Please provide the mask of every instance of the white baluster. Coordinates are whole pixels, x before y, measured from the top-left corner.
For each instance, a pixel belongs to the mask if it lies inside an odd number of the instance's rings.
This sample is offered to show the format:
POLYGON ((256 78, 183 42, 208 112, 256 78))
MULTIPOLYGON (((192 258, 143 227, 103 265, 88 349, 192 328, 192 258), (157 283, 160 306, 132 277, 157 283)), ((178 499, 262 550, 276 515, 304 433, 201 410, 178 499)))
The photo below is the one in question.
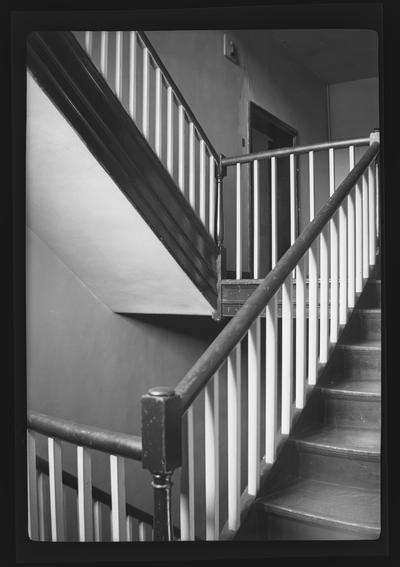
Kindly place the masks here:
POLYGON ((142 128, 143 134, 147 140, 149 136, 149 87, 150 71, 149 52, 147 47, 143 47, 143 59, 142 94, 143 92, 142 101, 142 128))
POLYGON ((206 175, 205 165, 206 167, 205 144, 201 138, 199 148, 199 173, 200 177, 199 190, 199 211, 201 220, 205 225, 206 217, 206 191, 205 187, 206 175))
POLYGON ((346 324, 347 320, 347 264, 347 250, 348 252, 347 243, 347 203, 345 199, 339 208, 339 323, 342 325, 346 324))
POLYGON ((255 496, 259 488, 260 472, 260 428, 261 424, 260 415, 260 318, 257 318, 251 326, 247 334, 248 340, 248 495, 255 496))
POLYGON ((328 345, 329 323, 329 267, 328 254, 327 231, 325 226, 320 235, 320 350, 319 361, 322 363, 326 363, 328 359, 328 345))
POLYGON ((126 541, 133 541, 133 520, 131 516, 127 515, 126 518, 126 541))
POLYGON ((369 223, 369 264, 371 267, 375 265, 376 257, 376 237, 375 226, 376 222, 375 217, 375 178, 373 169, 373 165, 368 166, 368 201, 369 223))
POLYGON ((39 537, 40 541, 45 541, 46 537, 45 526, 45 519, 44 496, 44 474, 39 472, 38 477, 38 505, 39 527, 39 537))
POLYGON ((125 541, 126 537, 126 502, 125 479, 125 471, 124 458, 116 455, 110 455, 110 467, 111 489, 111 512, 112 534, 112 541, 125 541))
POLYGON ((305 264, 304 257, 299 260, 296 269, 296 390, 295 397, 296 407, 301 409, 305 406, 306 384, 306 297, 305 274, 305 264))
MULTIPOLYGON (((338 217, 335 213, 330 221, 330 271, 331 275, 330 312, 330 340, 333 345, 338 341, 339 320, 339 256, 338 233, 338 217)), ((329 148, 329 188, 330 196, 332 196, 335 190, 335 178, 334 155, 334 148, 329 148)))
POLYGON ((79 541, 93 541, 92 490, 91 456, 85 447, 77 446, 77 466, 78 488, 78 512, 79 534, 79 541))
POLYGON ((129 64, 129 113, 133 120, 137 119, 136 118, 136 87, 137 81, 136 77, 137 69, 137 40, 136 31, 130 31, 130 41, 129 64))
POLYGON ((179 105, 179 114, 178 137, 178 184, 183 194, 184 193, 185 169, 185 156, 184 152, 185 146, 185 139, 184 135, 185 131, 185 113, 183 105, 179 105))
POLYGON ((51 534, 52 541, 64 541, 64 508, 63 495, 62 472, 62 466, 61 443, 53 438, 48 438, 49 479, 50 493, 51 534))
POLYGON ((260 278, 259 271, 259 259, 260 237, 260 223, 259 200, 259 171, 258 162, 256 159, 253 163, 253 191, 254 213, 253 225, 254 229, 253 256, 253 278, 256 279, 260 278))
POLYGON ((36 441, 33 433, 28 430, 27 433, 27 472, 28 504, 28 532, 30 539, 37 541, 39 538, 38 505, 37 479, 36 458, 36 441))
POLYGON ((227 363, 227 391, 228 409, 227 413, 228 457, 228 526, 230 530, 238 530, 240 523, 241 467, 241 347, 239 343, 231 353, 228 358, 227 363))
POLYGON ((93 514, 94 536, 94 541, 98 542, 103 540, 102 539, 102 519, 101 504, 100 502, 96 500, 93 504, 93 514))
POLYGON ((377 239, 379 236, 379 166, 378 161, 376 158, 375 169, 375 184, 376 192, 375 190, 376 200, 376 204, 375 206, 376 210, 375 214, 376 220, 376 233, 377 239))
MULTIPOLYGON (((353 308, 355 304, 355 208, 353 191, 351 190, 347 197, 348 217, 348 269, 348 307, 353 308)), ((350 172, 354 167, 354 146, 349 146, 349 166, 350 172)))
POLYGON ((195 535, 194 508, 194 435, 193 412, 193 408, 189 407, 182 420, 182 463, 181 476, 180 499, 180 519, 181 541, 194 540, 195 535))
POLYGON ((362 230, 363 234, 362 238, 363 244, 363 278, 367 279, 369 275, 369 247, 368 224, 369 221, 368 214, 369 209, 368 204, 368 187, 367 174, 363 174, 362 179, 362 230))
POLYGON ((296 239, 296 183, 295 160, 295 155, 290 153, 290 242, 292 246, 296 239))
POLYGON ((266 417, 266 425, 265 440, 266 444, 265 453, 265 459, 267 463, 271 463, 275 462, 276 450, 277 420, 277 347, 278 335, 277 312, 277 299, 275 294, 266 306, 266 316, 265 320, 266 326, 266 356, 265 360, 266 364, 266 417))
POLYGON ((239 162, 236 165, 236 279, 241 279, 242 275, 242 247, 241 224, 241 167, 239 162))
POLYGON ((144 542, 142 541, 147 541, 147 531, 145 522, 139 521, 138 523, 139 537, 139 541, 144 542))
POLYGON ((215 176, 215 159, 211 154, 209 157, 209 231, 212 236, 216 235, 215 234, 215 213, 216 205, 215 201, 216 199, 215 176))
POLYGON ((276 158, 272 156, 271 161, 271 260, 272 268, 274 268, 276 264, 277 260, 277 199, 276 171, 276 158))
POLYGON ((106 31, 102 31, 101 33, 100 44, 100 68, 103 75, 107 80, 108 68, 108 32, 106 31))
MULTIPOLYGON (((308 363, 308 382, 312 385, 316 384, 317 372, 318 346, 318 278, 317 255, 315 240, 311 245, 309 251, 309 328, 308 363)), ((309 154, 309 185, 310 207, 310 222, 314 219, 315 213, 315 199, 314 176, 314 153, 312 150, 309 154)))
POLYGON ((172 88, 168 85, 167 92, 167 168, 172 177, 173 174, 173 92, 172 88))
POLYGON ((206 516, 206 540, 219 540, 219 394, 218 390, 219 386, 219 375, 217 372, 205 388, 205 492, 206 516))
POLYGON ((117 97, 121 99, 122 89, 122 84, 123 62, 123 32, 117 30, 116 35, 116 52, 115 75, 115 92, 117 97))
POLYGON ((281 420, 281 428, 282 434, 289 434, 291 425, 292 413, 292 394, 293 372, 293 364, 292 359, 293 353, 292 349, 293 345, 293 336, 292 323, 293 317, 292 308, 292 276, 290 274, 283 283, 282 288, 282 397, 281 420))
POLYGON ((195 203, 196 199, 195 192, 195 129, 194 124, 190 121, 189 128, 189 201, 193 209, 195 209, 195 203))
POLYGON ((155 73, 155 151, 157 155, 161 160, 162 157, 162 76, 160 68, 156 66, 155 73))
POLYGON ((86 51, 90 57, 92 55, 93 37, 93 32, 91 31, 86 31, 85 34, 85 47, 86 51))

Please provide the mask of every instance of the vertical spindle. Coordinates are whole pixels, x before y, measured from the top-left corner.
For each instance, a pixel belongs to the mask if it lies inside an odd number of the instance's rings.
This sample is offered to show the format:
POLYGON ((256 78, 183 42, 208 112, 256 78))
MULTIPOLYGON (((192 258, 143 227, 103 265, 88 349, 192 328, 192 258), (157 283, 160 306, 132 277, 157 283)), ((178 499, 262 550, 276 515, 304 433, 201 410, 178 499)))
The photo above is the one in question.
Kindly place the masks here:
POLYGON ((282 397, 281 420, 281 428, 282 434, 289 434, 291 425, 292 413, 292 388, 293 378, 292 345, 293 336, 292 327, 293 310, 292 301, 292 277, 290 273, 285 280, 282 286, 282 397))
POLYGON ((252 325, 247 333, 248 341, 248 494, 252 496, 256 495, 259 487, 260 473, 260 375, 260 318, 257 318, 252 325))
POLYGON ((376 235, 375 226, 376 222, 375 217, 375 178, 373 169, 373 165, 368 166, 368 199, 369 235, 369 264, 371 267, 375 265, 376 257, 376 235))
POLYGON ((147 47, 143 47, 143 63, 142 86, 142 132, 147 140, 149 136, 149 89, 150 71, 149 52, 147 47))
POLYGON ((102 31, 101 33, 100 44, 100 68, 103 75, 107 80, 108 68, 108 32, 106 31, 102 31))
POLYGON ((201 219, 204 225, 206 221, 206 192, 205 188, 206 176, 206 165, 205 144, 204 140, 200 138, 199 151, 199 188, 199 213, 201 219))
POLYGON ((162 156, 162 76, 160 68, 157 66, 155 70, 155 150, 157 155, 161 160, 162 156))
POLYGON ((368 225, 369 217, 368 213, 369 209, 368 204, 368 185, 367 174, 364 173, 362 177, 362 228, 363 236, 362 234, 363 250, 363 279, 367 279, 369 275, 369 246, 368 225))
MULTIPOLYGON (((318 342, 318 278, 317 255, 316 245, 314 241, 310 246, 309 253, 309 316, 308 371, 308 380, 310 385, 315 385, 317 376, 318 342)), ((309 187, 310 209, 310 222, 314 219, 315 213, 315 199, 314 176, 314 151, 309 151, 309 187)))
MULTIPOLYGON (((347 204, 348 214, 347 218, 348 224, 347 228, 348 232, 348 265, 347 270, 348 276, 348 307, 353 308, 355 304, 355 230, 355 214, 354 195, 352 189, 347 198, 347 204)), ((350 172, 354 167, 354 147, 353 145, 349 147, 349 166, 350 172)))
POLYGON ((173 175, 173 91, 170 85, 167 89, 167 169, 171 175, 173 175))
POLYGON ((179 105, 179 113, 178 120, 179 118, 178 131, 178 184, 180 189, 184 194, 185 178, 185 156, 184 152, 185 146, 185 135, 184 137, 185 129, 185 113, 183 105, 179 105))
POLYGON ((111 489, 111 511, 112 533, 112 541, 126 541, 126 503, 125 480, 125 467, 123 457, 114 455, 110 455, 110 467, 111 489))
POLYGON ((91 456, 88 450, 85 447, 77 446, 77 465, 78 487, 78 513, 79 535, 79 539, 81 542, 93 540, 93 530, 92 487, 91 456))
POLYGON ((122 85, 123 63, 123 31, 116 31, 116 49, 115 72, 115 91, 116 95, 120 100, 122 93, 122 85))
POLYGON ((61 443, 57 440, 53 438, 48 438, 48 449, 49 471, 50 503, 51 525, 51 533, 52 541, 64 541, 64 502, 63 495, 62 472, 62 464, 61 443))
POLYGON ((133 120, 136 120, 136 88, 137 80, 136 76, 137 70, 137 40, 136 31, 130 31, 130 40, 129 63, 129 113, 133 120))
POLYGON ((206 521, 206 540, 219 540, 219 397, 218 392, 219 382, 219 375, 217 372, 205 387, 205 487, 206 521))
POLYGON ((210 234, 214 237, 215 227, 216 201, 216 197, 215 174, 215 160, 212 154, 209 157, 209 230, 210 234))
POLYGON ((302 409, 305 405, 306 385, 306 297, 305 274, 305 261, 303 256, 299 261, 296 267, 296 387, 295 398, 296 408, 302 409))
POLYGON ((236 165, 236 279, 241 279, 242 275, 242 247, 241 224, 241 167, 239 162, 236 165))
POLYGON ((239 343, 228 357, 227 364, 227 402, 228 406, 227 417, 228 453, 228 526, 230 530, 238 530, 240 523, 240 505, 241 461, 241 345, 239 343))
POLYGON ((253 246, 253 278, 256 279, 260 278, 259 271, 259 258, 260 236, 260 222, 259 199, 259 172, 258 161, 254 159, 253 166, 253 211, 254 215, 253 222, 254 237, 253 246))
MULTIPOLYGON (((339 320, 339 264, 338 229, 338 218, 337 214, 334 214, 330 221, 330 272, 331 276, 330 297, 330 340, 333 345, 338 341, 339 320)), ((329 148, 329 193, 331 197, 335 190, 335 175, 334 148, 329 148)))
POLYGON ((36 442, 34 434, 28 430, 27 433, 27 472, 28 504, 28 532, 30 539, 38 541, 39 537, 38 506, 37 476, 36 461, 36 442))
POLYGON ((194 124, 190 121, 189 128, 189 201, 193 209, 195 209, 195 200, 196 202, 195 195, 195 129, 194 124))

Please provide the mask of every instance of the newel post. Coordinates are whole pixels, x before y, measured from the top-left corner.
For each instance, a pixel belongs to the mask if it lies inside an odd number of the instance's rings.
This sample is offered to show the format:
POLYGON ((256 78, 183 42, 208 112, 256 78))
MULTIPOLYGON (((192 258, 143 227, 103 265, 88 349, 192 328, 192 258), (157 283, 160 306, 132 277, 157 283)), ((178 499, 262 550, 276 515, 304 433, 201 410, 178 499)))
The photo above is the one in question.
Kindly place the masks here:
POLYGON ((152 481, 154 501, 153 541, 173 541, 173 528, 171 508, 171 489, 172 485, 171 478, 174 470, 181 465, 181 428, 180 399, 173 390, 166 387, 151 388, 148 393, 142 397, 142 466, 150 471, 153 477, 152 481))

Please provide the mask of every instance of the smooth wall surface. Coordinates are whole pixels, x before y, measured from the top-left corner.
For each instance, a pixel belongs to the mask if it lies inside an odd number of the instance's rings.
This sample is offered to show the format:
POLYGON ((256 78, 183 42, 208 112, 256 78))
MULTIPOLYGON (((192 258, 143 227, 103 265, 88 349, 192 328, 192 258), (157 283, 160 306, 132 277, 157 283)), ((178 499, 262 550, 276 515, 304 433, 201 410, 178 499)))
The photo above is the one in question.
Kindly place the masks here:
MULTIPOLYGON (((188 31, 148 31, 147 35, 195 114, 217 151, 227 156, 240 155, 248 152, 248 123, 249 101, 254 102, 298 131, 298 144, 316 143, 327 139, 326 86, 307 69, 293 60, 287 52, 274 42, 267 30, 236 30, 227 32, 235 43, 239 54, 239 65, 235 64, 223 55, 224 30, 192 30, 188 31)), ((228 248, 228 268, 233 268, 233 252, 234 234, 232 221, 235 209, 233 175, 229 174, 224 184, 226 240, 228 248)), ((308 214, 307 178, 303 178, 300 188, 301 215, 300 220, 300 230, 304 227, 308 214)), ((323 204, 328 194, 327 184, 318 182, 316 204, 317 208, 323 204)), ((247 219, 249 214, 249 192, 246 186, 242 198, 242 206, 247 219)), ((247 184, 248 166, 243 168, 243 181, 247 184)), ((244 233, 248 232, 247 221, 244 225, 244 233)), ((247 270, 247 254, 243 267, 247 270)))

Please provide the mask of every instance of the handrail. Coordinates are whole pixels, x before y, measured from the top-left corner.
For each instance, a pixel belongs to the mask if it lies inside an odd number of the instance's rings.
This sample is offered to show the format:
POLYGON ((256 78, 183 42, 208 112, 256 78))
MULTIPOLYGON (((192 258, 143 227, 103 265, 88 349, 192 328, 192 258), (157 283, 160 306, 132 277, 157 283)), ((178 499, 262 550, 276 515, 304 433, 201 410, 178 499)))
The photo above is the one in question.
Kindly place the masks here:
POLYGON ((230 157, 223 157, 221 160, 221 168, 240 163, 248 163, 257 160, 265 159, 273 157, 282 157, 292 155, 290 154, 296 155, 313 151, 321 151, 327 149, 338 149, 353 145, 354 146, 360 146, 369 145, 370 139, 369 137, 365 138, 359 138, 344 140, 330 142, 326 142, 309 145, 282 148, 236 156, 230 157))
POLYGON ((342 202, 359 179, 367 167, 379 151, 379 142, 373 142, 358 162, 315 217, 299 236, 291 247, 284 254, 258 287, 189 371, 175 388, 175 393, 180 399, 180 409, 183 414, 244 335, 254 321, 277 291, 327 223, 332 217, 342 202))
POLYGON ((139 461, 142 461, 142 441, 141 437, 85 425, 68 420, 52 417, 38 412, 30 411, 27 417, 28 428, 51 437, 55 437, 62 440, 81 446, 108 453, 113 455, 117 455, 139 461))
POLYGON ((169 85, 173 90, 176 97, 184 108, 186 113, 190 118, 190 119, 195 125, 196 129, 206 144, 210 152, 218 163, 219 159, 219 156, 191 109, 191 108, 187 102, 158 55, 155 49, 146 35, 145 32, 137 30, 137 33, 150 52, 151 56, 162 71, 162 73, 169 85))

